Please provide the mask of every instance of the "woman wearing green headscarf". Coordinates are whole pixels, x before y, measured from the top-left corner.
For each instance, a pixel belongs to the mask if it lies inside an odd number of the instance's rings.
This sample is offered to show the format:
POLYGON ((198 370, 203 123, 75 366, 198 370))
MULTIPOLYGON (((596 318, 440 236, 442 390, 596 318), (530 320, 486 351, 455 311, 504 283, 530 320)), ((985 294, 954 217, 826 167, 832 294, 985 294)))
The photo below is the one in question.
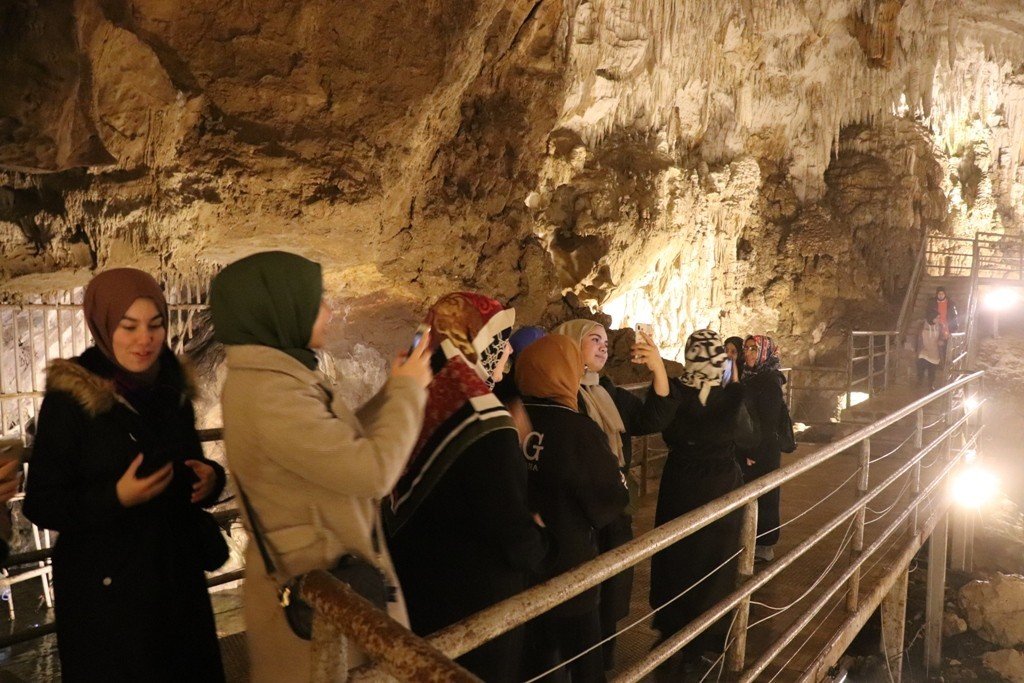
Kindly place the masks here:
MULTIPOLYGON (((580 412, 595 421, 608 438, 611 449, 623 474, 629 479, 632 451, 632 437, 661 432, 669 424, 675 413, 677 403, 670 395, 670 387, 664 363, 654 342, 641 332, 631 350, 631 362, 648 366, 652 374, 652 384, 643 400, 629 391, 615 385, 609 377, 600 375, 609 358, 608 335, 603 325, 593 320, 576 319, 561 324, 552 331, 569 337, 579 345, 585 366, 579 394, 580 412)), ((616 631, 617 622, 628 614, 634 572, 631 568, 604 582, 601 589, 600 615, 603 638, 610 638, 616 631)), ((599 531, 599 548, 602 553, 612 550, 633 538, 631 515, 627 511, 599 531)), ((604 647, 605 669, 612 669, 614 662, 614 640, 609 640, 604 647)))
MULTIPOLYGON (((323 347, 330 311, 321 301, 323 289, 320 265, 286 252, 262 252, 229 265, 212 281, 211 306, 216 339, 227 346, 227 375, 222 394, 224 438, 229 468, 246 495, 256 519, 246 519, 250 533, 256 522, 279 574, 271 578, 255 544, 250 542, 246 557, 245 610, 251 679, 254 683, 310 680, 310 643, 294 635, 278 602, 278 581, 316 569, 329 569, 343 554, 356 554, 380 568, 397 589, 398 583, 380 530, 379 499, 388 494, 402 473, 421 427, 426 396, 425 388, 431 378, 427 334, 406 359, 396 359, 388 382, 372 400, 354 414, 346 407, 331 381, 318 371, 315 349, 323 347)), ((398 621, 409 624, 400 592, 387 610, 398 621)), ((359 665, 359 657, 349 657, 349 666, 359 665)))

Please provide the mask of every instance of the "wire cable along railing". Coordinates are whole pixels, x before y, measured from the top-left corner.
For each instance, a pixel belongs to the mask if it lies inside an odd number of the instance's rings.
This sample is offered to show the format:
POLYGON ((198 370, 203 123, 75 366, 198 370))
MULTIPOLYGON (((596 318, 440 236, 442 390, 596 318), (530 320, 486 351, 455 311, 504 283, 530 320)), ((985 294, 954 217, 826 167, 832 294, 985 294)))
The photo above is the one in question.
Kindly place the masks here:
MULTIPOLYGON (((740 582, 736 589, 680 631, 670 635, 646 656, 622 671, 614 681, 639 681, 715 623, 733 613, 727 649, 717 664, 740 681, 753 681, 771 667, 784 663, 783 655, 793 647, 801 633, 843 592, 848 616, 843 633, 856 633, 884 595, 877 585, 863 592, 860 585, 870 559, 878 563, 884 550, 899 552, 894 568, 905 567, 949 509, 946 483, 962 462, 964 453, 976 443, 981 429, 980 405, 963 397, 979 393, 982 372, 963 377, 856 432, 639 537, 630 542, 428 637, 425 642, 451 660, 521 625, 731 513, 742 509, 743 521, 738 558, 740 582), (825 466, 854 450, 860 466, 842 485, 855 484, 855 501, 830 518, 785 554, 758 572, 753 571, 758 497, 816 467, 825 466), (769 608, 770 617, 750 622, 754 594, 839 529, 845 534, 829 566, 843 569, 834 575, 826 570, 793 604, 769 608), (747 652, 747 635, 753 628, 787 611, 797 616, 762 652, 747 652), (891 427, 912 421, 912 436, 891 452, 872 460, 872 439, 891 427), (879 481, 871 483, 872 464, 903 449, 912 441, 912 451, 905 453, 897 468, 879 481), (818 593, 811 605, 792 610, 804 598, 810 598, 816 589, 818 593), (926 427, 925 411, 941 416, 926 427), (870 542, 865 537, 865 525, 875 524, 870 542), (882 504, 883 496, 899 490, 893 501, 882 504)), ((371 680, 386 669, 378 663, 356 671, 356 680, 371 680)), ((822 661, 839 657, 834 646, 813 664, 816 671, 822 661)), ((892 578, 887 573, 879 586, 892 578)), ((840 486, 825 497, 835 496, 840 486)))
MULTIPOLYGON (((936 524, 944 523, 948 503, 944 486, 982 430, 978 401, 965 402, 966 395, 979 396, 982 372, 964 376, 846 437, 641 536, 628 543, 428 637, 419 638, 372 607, 327 573, 312 573, 299 590, 315 609, 313 654, 316 680, 329 680, 348 668, 346 638, 373 662, 352 673, 355 680, 372 680, 384 675, 406 680, 475 681, 454 659, 548 611, 733 512, 742 511, 742 526, 738 553, 679 594, 701 589, 702 583, 730 562, 737 561, 740 580, 736 589, 680 631, 670 635, 641 660, 631 663, 615 680, 638 681, 723 617, 732 615, 723 653, 707 672, 750 682, 775 666, 774 679, 812 638, 804 632, 813 620, 840 609, 834 602, 842 592, 848 619, 813 665, 820 670, 850 633, 855 633, 878 603, 892 574, 862 592, 861 579, 891 551, 899 552, 895 566, 913 556, 936 524), (832 508, 844 489, 856 498, 769 566, 754 572, 758 497, 816 468, 856 451, 858 468, 830 492, 779 526, 788 527, 828 501, 832 508), (754 598, 754 594, 836 533, 842 536, 825 571, 794 602, 771 606, 754 598), (761 651, 748 651, 748 635, 767 622, 786 619, 785 630, 761 651), (883 443, 890 428, 904 427, 912 421, 912 432, 895 447, 872 456, 872 441, 883 443), (883 463, 898 465, 880 481, 872 482, 870 475, 883 463), (751 605, 769 614, 752 619, 751 605)), ((851 337, 850 368, 857 364, 867 368, 863 381, 869 390, 889 385, 895 332, 866 332, 853 335, 867 341, 864 353, 857 352, 851 337)), ((6 566, 46 559, 26 554, 10 558, 6 566)), ((203 433, 204 440, 220 440, 219 429, 203 433)), ((965 351, 951 343, 951 357, 958 360, 965 351)), ((622 632, 637 626, 643 619, 627 624, 622 632)))
MULTIPOLYGON (((634 681, 642 678, 719 619, 733 612, 727 650, 711 668, 723 667, 741 681, 751 681, 779 660, 820 612, 844 589, 848 622, 842 632, 856 632, 884 594, 877 586, 865 595, 859 588, 866 560, 882 561, 881 549, 898 541, 903 544, 896 567, 914 555, 948 507, 944 486, 966 451, 976 445, 981 428, 981 405, 964 399, 978 395, 982 374, 974 372, 835 443, 822 448, 777 471, 639 537, 629 543, 424 639, 416 637, 326 573, 312 573, 300 590, 316 611, 313 651, 316 680, 330 680, 347 666, 345 637, 375 662, 355 672, 354 680, 373 680, 385 675, 404 680, 473 681, 474 677, 454 663, 453 659, 505 633, 736 510, 744 510, 740 550, 726 562, 738 559, 740 582, 735 591, 619 675, 616 681, 634 681), (776 561, 755 574, 753 560, 758 496, 855 449, 859 467, 822 498, 779 526, 785 528, 855 482, 856 501, 828 520, 776 561), (826 571, 799 598, 808 598, 815 589, 822 589, 812 606, 799 608, 797 617, 765 652, 747 654, 747 635, 752 629, 793 609, 801 599, 782 606, 767 606, 752 598, 757 591, 833 533, 841 529, 844 536, 829 565, 833 569, 849 555, 838 577, 826 571), (872 437, 880 438, 885 430, 913 420, 911 434, 886 452, 872 456, 872 437), (902 456, 901 465, 882 480, 870 486, 872 465, 897 455, 902 456), (865 527, 888 519, 888 524, 865 547, 865 527), (882 509, 875 509, 874 502, 899 483, 900 493, 882 509), (765 607, 771 614, 751 623, 750 605, 765 607), (926 482, 922 478, 922 471, 936 471, 926 482), (932 421, 925 423, 926 411, 931 411, 932 421)), ((10 558, 7 565, 41 559, 27 554, 10 558)), ((219 440, 219 430, 203 430, 203 440, 219 440)), ((698 590, 706 577, 682 591, 698 590)), ((625 632, 643 620, 626 625, 625 632)))

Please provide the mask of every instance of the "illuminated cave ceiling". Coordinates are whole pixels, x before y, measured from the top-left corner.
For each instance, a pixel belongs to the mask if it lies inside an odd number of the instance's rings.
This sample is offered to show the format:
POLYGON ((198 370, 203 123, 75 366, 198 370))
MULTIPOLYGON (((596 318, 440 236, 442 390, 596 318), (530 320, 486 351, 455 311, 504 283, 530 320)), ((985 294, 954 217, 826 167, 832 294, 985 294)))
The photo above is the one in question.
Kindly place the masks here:
POLYGON ((563 292, 604 307, 618 322, 655 321, 662 342, 677 355, 685 333, 710 322, 731 331, 770 330, 800 354, 853 324, 890 323, 923 231, 1017 230, 1024 203, 1024 3, 1005 0, 837 0, 708 2, 704 0, 507 0, 346 3, 329 1, 3 0, 0 7, 0 267, 7 298, 83 281, 95 265, 135 264, 196 281, 239 255, 263 248, 293 249, 325 263, 332 298, 350 321, 406 325, 431 297, 451 288, 477 288, 514 302, 524 322, 564 315, 563 292))

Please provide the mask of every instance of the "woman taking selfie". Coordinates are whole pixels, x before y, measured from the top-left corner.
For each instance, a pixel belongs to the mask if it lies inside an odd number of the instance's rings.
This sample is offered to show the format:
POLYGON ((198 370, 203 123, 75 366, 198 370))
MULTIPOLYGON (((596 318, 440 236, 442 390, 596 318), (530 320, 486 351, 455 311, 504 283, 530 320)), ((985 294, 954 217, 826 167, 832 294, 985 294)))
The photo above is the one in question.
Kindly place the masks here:
POLYGON ((192 400, 195 390, 183 366, 167 346, 167 302, 154 278, 138 270, 124 268, 100 273, 90 283, 85 293, 84 316, 96 343, 75 359, 53 361, 48 371, 23 512, 36 525, 60 532, 53 554, 57 634, 63 681, 223 681, 223 672, 204 571, 218 568, 227 558, 227 548, 212 517, 200 508, 214 504, 224 486, 224 470, 204 457, 195 427, 192 400))
MULTIPOLYGON (((643 399, 618 386, 609 377, 600 375, 609 358, 608 336, 604 326, 594 320, 576 319, 559 325, 553 333, 567 336, 578 344, 585 365, 579 395, 579 412, 596 422, 607 437, 621 472, 629 481, 632 456, 632 438, 659 432, 667 426, 673 417, 677 404, 670 396, 670 387, 664 362, 658 349, 646 334, 639 332, 630 353, 633 364, 644 365, 652 372, 651 386, 643 399)), ((602 638, 610 638, 616 631, 618 621, 629 614, 634 568, 630 568, 602 583, 600 607, 602 638)), ((598 532, 600 553, 609 551, 633 539, 631 513, 627 510, 598 532)), ((605 670, 613 668, 615 640, 611 639, 603 647, 605 670)))

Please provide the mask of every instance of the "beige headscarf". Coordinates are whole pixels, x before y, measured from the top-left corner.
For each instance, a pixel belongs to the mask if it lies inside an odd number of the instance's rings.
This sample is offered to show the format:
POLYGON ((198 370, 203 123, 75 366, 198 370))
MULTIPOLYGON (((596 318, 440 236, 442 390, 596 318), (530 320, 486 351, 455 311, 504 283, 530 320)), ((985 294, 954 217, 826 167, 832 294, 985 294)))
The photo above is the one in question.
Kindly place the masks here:
MULTIPOLYGON (((597 423, 608 438, 611 449, 616 455, 620 468, 625 467, 623 448, 623 435, 626 429, 616 405, 607 390, 599 384, 599 376, 597 372, 585 368, 581 383, 580 391, 588 416, 597 423)), ((576 319, 561 324, 553 330, 554 334, 565 335, 573 340, 582 348, 583 339, 592 330, 603 325, 594 320, 576 319)))

